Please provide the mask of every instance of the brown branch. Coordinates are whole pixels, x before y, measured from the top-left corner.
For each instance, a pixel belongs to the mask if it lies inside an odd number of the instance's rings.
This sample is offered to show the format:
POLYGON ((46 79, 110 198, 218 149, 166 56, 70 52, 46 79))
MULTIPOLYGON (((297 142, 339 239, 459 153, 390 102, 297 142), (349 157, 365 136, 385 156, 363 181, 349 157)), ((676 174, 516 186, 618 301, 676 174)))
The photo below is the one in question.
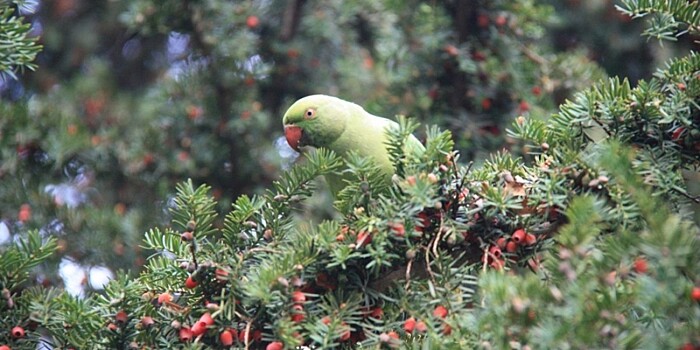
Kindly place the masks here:
POLYGON ((430 255, 430 251, 427 246, 425 250, 425 265, 426 271, 428 274, 428 275, 433 282, 435 282, 434 277, 434 275, 430 266, 431 265, 429 255, 430 255))
POLYGON ((250 332, 251 328, 251 322, 247 322, 246 325, 245 331, 246 333, 244 339, 245 350, 248 350, 250 347, 250 340, 251 336, 250 332))
POLYGON ((693 196, 688 193, 684 190, 678 189, 680 188, 673 187, 672 190, 673 191, 681 195, 694 202, 695 203, 700 203, 700 196, 693 196))
POLYGON ((408 290, 410 286, 410 277, 412 265, 414 260, 412 259, 410 259, 406 268, 406 271, 405 276, 406 282, 405 289, 408 290))
POLYGON ((301 19, 301 10, 305 0, 294 0, 288 2, 283 15, 281 29, 279 37, 281 41, 285 42, 291 40, 295 35, 298 28, 299 23, 301 19))
POLYGON ((199 267, 198 262, 196 256, 196 252, 197 248, 196 245, 196 241, 193 240, 191 244, 190 245, 190 251, 192 256, 192 260, 194 264, 194 268, 195 270, 199 267))
POLYGON ((535 52, 531 50, 524 45, 521 45, 520 48, 521 52, 529 59, 539 65, 548 65, 549 63, 546 59, 535 52))
POLYGON ((394 282, 402 278, 406 278, 406 289, 409 286, 411 277, 416 278, 426 278, 427 272, 424 265, 420 263, 414 266, 414 259, 410 259, 408 263, 386 273, 370 283, 369 284, 369 288, 376 290, 380 292, 384 292, 394 282))

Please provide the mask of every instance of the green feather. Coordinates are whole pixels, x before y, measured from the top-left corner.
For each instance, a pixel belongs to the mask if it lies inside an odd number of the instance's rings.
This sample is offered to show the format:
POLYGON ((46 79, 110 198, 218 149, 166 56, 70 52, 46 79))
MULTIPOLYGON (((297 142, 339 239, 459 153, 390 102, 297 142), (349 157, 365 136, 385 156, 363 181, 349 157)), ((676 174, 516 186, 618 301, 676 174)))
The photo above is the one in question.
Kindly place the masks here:
MULTIPOLYGON (((394 171, 386 146, 388 139, 386 132, 387 128, 399 128, 398 123, 388 119, 370 114, 358 105, 335 97, 324 95, 311 95, 298 100, 288 109, 283 118, 284 126, 293 125, 301 127, 303 131, 303 146, 321 147, 329 149, 345 158, 350 151, 354 151, 365 157, 371 157, 386 176, 386 181, 390 181, 394 171)), ((327 181, 334 195, 340 192, 348 179, 338 176, 327 176, 327 181)), ((418 155, 423 153, 424 147, 412 134, 406 144, 406 151, 418 155)))

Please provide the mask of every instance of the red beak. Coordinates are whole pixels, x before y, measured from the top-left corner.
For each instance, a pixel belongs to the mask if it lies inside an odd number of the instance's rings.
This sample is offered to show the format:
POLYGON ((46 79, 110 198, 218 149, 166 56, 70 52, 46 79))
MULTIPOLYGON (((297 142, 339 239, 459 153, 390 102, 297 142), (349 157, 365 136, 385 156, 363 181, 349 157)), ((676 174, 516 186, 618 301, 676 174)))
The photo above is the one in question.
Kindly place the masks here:
POLYGON ((285 137, 290 147, 294 149, 295 151, 299 152, 299 145, 302 135, 302 130, 299 126, 293 125, 287 125, 284 129, 285 133, 285 137))

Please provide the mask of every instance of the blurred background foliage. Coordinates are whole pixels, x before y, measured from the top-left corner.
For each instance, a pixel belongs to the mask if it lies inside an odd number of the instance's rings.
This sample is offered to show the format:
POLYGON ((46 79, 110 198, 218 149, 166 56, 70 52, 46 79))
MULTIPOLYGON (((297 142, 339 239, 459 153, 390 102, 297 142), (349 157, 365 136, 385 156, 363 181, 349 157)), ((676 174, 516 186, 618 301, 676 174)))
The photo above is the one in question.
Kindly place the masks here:
MULTIPOLYGON (((191 0, 168 1, 142 0, 114 1, 103 0, 1 1, 13 20, 22 16, 43 47, 36 59, 36 71, 5 68, 0 85, 0 244, 6 244, 31 229, 58 238, 59 254, 35 276, 44 285, 63 285, 74 295, 103 285, 105 278, 122 269, 138 271, 149 253, 140 249, 143 233, 150 227, 168 222, 167 209, 172 205, 175 183, 191 178, 195 184, 208 183, 224 211, 237 195, 259 193, 298 159, 282 138, 281 115, 296 98, 315 93, 332 94, 360 104, 373 114, 389 117, 400 114, 451 130, 463 159, 479 162, 496 149, 507 148, 518 155, 520 145, 506 137, 505 129, 517 115, 548 116, 573 93, 608 75, 628 76, 633 81, 650 77, 662 61, 694 45, 692 35, 662 46, 641 36, 645 24, 620 14, 611 0, 580 0, 366 1, 265 0, 261 1, 191 0)), ((306 217, 312 219, 330 215, 327 195, 307 204, 306 217)))

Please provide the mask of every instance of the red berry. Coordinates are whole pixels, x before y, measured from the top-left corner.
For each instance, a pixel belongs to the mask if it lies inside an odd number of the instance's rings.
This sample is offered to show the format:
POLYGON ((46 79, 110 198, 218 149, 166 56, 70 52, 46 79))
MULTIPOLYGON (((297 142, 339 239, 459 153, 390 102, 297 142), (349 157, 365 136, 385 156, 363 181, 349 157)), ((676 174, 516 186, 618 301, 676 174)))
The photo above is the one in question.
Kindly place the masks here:
POLYGON ((300 53, 299 50, 292 48, 287 51, 287 56, 290 58, 294 59, 298 57, 299 57, 300 53))
POLYGON ((305 313, 302 305, 297 304, 292 307, 293 310, 291 318, 295 323, 299 323, 303 321, 305 318, 305 313))
POLYGON ((219 268, 218 267, 215 271, 215 276, 217 280, 221 282, 226 282, 224 281, 228 280, 228 274, 229 274, 227 270, 219 268))
POLYGON ((489 19, 487 15, 481 14, 477 16, 477 25, 482 28, 484 28, 488 26, 489 24, 489 19))
POLYGON ((414 317, 409 317, 404 323, 404 327, 403 325, 404 330, 408 333, 412 333, 414 330, 416 326, 416 321, 414 317))
POLYGON ((385 343, 389 343, 387 342, 391 341, 391 337, 386 333, 381 333, 378 338, 379 338, 380 342, 385 343))
POLYGON ((517 251, 518 245, 513 241, 509 241, 506 245, 506 251, 510 253, 513 253, 517 251))
POLYGON ((0 348, 0 350, 11 350, 11 348, 9 346, 5 345, 1 345, 0 348))
POLYGON ((191 275, 186 279, 185 283, 185 287, 189 289, 191 289, 195 288, 198 284, 198 282, 193 279, 191 275))
POLYGON ((685 91, 686 89, 686 85, 684 83, 680 82, 681 83, 677 83, 677 88, 681 91, 685 91))
POLYGON ((190 231, 186 231, 181 234, 181 239, 186 242, 191 241, 194 239, 193 233, 190 231))
POLYGON ((149 327, 153 325, 154 323, 154 321, 152 317, 150 316, 145 316, 141 318, 141 324, 145 327, 149 327))
POLYGON ((377 307, 373 309, 372 310, 369 315, 371 317, 376 319, 380 319, 382 318, 384 313, 382 308, 378 307, 377 307))
POLYGON ((450 325, 448 324, 444 324, 443 330, 443 334, 446 335, 450 335, 452 331, 452 329, 450 325))
POLYGON ((536 243, 537 239, 535 235, 533 234, 527 233, 524 240, 524 244, 527 245, 532 245, 536 243))
POLYGON ((180 341, 184 342, 188 342, 193 338, 193 334, 191 329, 187 327, 182 327, 179 332, 179 337, 180 341))
POLYGON ((425 333, 427 330, 427 325, 422 321, 418 321, 415 326, 416 330, 421 333, 425 333))
POLYGON ((535 86, 532 88, 532 92, 535 96, 539 96, 541 93, 541 87, 537 86, 535 86))
POLYGON ((234 335, 229 329, 222 331, 219 336, 220 343, 225 346, 229 346, 233 344, 234 339, 234 335))
POLYGON ((304 293, 300 291, 294 291, 292 294, 292 300, 296 303, 303 303, 306 301, 306 297, 304 293))
POLYGON ((329 325, 331 322, 331 320, 329 316, 324 316, 321 320, 322 323, 326 325, 329 325))
POLYGON ((405 228, 403 224, 401 223, 393 223, 395 224, 391 224, 390 227, 394 234, 398 237, 404 237, 405 233, 405 228))
POLYGON ((351 330, 347 323, 343 322, 342 322, 341 326, 347 330, 341 334, 340 339, 342 341, 346 341, 350 339, 351 335, 351 330))
POLYGON ((438 97, 438 89, 434 87, 430 89, 427 94, 429 98, 430 96, 431 100, 436 100, 438 97))
POLYGON ((519 105, 519 108, 520 112, 524 112, 528 111, 530 107, 529 106, 528 102, 524 100, 522 100, 519 105))
POLYGON ((214 321, 209 312, 207 312, 201 316, 199 320, 200 322, 204 322, 207 326, 215 324, 214 323, 214 321))
POLYGON ((159 294, 159 295, 157 299, 158 303, 161 304, 171 302, 173 298, 172 295, 166 292, 159 294))
POLYGON ((20 159, 24 159, 27 158, 32 150, 30 145, 17 145, 16 148, 16 152, 18 156, 20 159))
POLYGON ((366 231, 362 231, 358 233, 356 241, 356 245, 359 247, 368 244, 372 241, 372 237, 370 233, 366 231))
POLYGON ((685 127, 679 127, 673 131, 672 136, 672 140, 674 141, 678 141, 685 130, 685 127))
POLYGON ((500 248, 497 246, 491 246, 489 250, 489 252, 493 257, 497 259, 501 257, 502 256, 502 252, 500 248))
POLYGON ((634 261, 633 265, 633 269, 639 274, 644 274, 647 272, 648 268, 648 264, 646 260, 643 257, 639 257, 634 261))
POLYGON ((507 244, 507 240, 503 237, 501 237, 497 239, 496 244, 499 248, 503 249, 506 248, 507 244))
POLYGON ((433 316, 439 318, 444 318, 448 315, 448 311, 444 306, 440 305, 439 305, 434 309, 433 314, 433 316))
POLYGON ((501 15, 499 15, 495 20, 496 25, 499 26, 504 26, 506 23, 507 25, 507 19, 505 16, 501 15))
POLYGON ((371 57, 368 56, 363 59, 363 67, 367 69, 372 69, 374 65, 374 61, 372 57, 371 57))
POLYGON ((191 330, 191 334, 194 336, 198 336, 205 333, 207 329, 207 326, 206 322, 200 321, 198 321, 192 326, 191 330))
POLYGON ((203 111, 202 107, 194 105, 190 105, 186 107, 186 109, 187 115, 190 120, 197 120, 202 116, 203 112, 203 111))
POLYGON ((14 326, 11 331, 12 337, 17 339, 19 338, 23 338, 25 335, 25 330, 20 326, 14 326))
POLYGON ((397 348, 400 344, 399 339, 399 335, 395 331, 391 331, 387 333, 380 333, 379 338, 380 342, 387 344, 390 348, 397 348))
POLYGON ((351 335, 349 341, 354 344, 361 342, 367 339, 367 337, 363 329, 353 332, 351 332, 351 335))
POLYGON ((416 177, 412 175, 406 177, 406 181, 408 185, 412 186, 416 185, 416 181, 417 181, 416 177))
POLYGON ((447 45, 445 45, 444 50, 451 56, 456 56, 460 53, 459 52, 458 48, 453 45, 449 44, 447 45))
POLYGON ((514 242, 518 244, 522 243, 525 239, 526 233, 523 229, 518 229, 512 234, 511 238, 514 242))
POLYGON ((421 212, 417 215, 420 220, 420 225, 415 225, 415 230, 419 232, 423 232, 426 229, 431 226, 431 220, 428 214, 424 212, 421 212))
POLYGON ((257 16, 256 16, 250 15, 252 16, 247 17, 246 22, 247 27, 251 29, 256 28, 259 24, 259 20, 257 16))
POLYGON ((115 314, 115 320, 119 323, 126 323, 128 318, 127 313, 123 310, 121 310, 115 314))
POLYGON ((695 301, 700 302, 700 287, 694 287, 691 292, 691 298, 695 301))
POLYGON ((533 258, 529 260, 528 261, 528 266, 534 271, 535 271, 539 270, 539 266, 540 264, 538 259, 537 258, 533 258))
POLYGON ((247 86, 251 86, 255 84, 255 78, 252 76, 247 76, 244 80, 244 84, 247 86))
POLYGON ((505 266, 505 261, 502 259, 494 259, 490 264, 491 267, 497 270, 502 270, 505 266))
POLYGON ((483 100, 482 98, 481 105, 483 110, 488 110, 491 108, 492 104, 492 102, 490 98, 484 98, 483 100))
POLYGON ((697 349, 693 343, 686 343, 682 345, 681 346, 678 350, 695 350, 697 349))
POLYGON ((21 222, 25 222, 31 219, 31 206, 28 204, 22 204, 19 211, 18 216, 18 220, 21 222))
POLYGON ((281 350, 284 348, 284 344, 281 342, 277 341, 269 343, 266 347, 266 350, 281 350))
POLYGON ((118 326, 117 325, 113 323, 109 323, 107 326, 108 330, 112 331, 116 331, 118 328, 118 326))

